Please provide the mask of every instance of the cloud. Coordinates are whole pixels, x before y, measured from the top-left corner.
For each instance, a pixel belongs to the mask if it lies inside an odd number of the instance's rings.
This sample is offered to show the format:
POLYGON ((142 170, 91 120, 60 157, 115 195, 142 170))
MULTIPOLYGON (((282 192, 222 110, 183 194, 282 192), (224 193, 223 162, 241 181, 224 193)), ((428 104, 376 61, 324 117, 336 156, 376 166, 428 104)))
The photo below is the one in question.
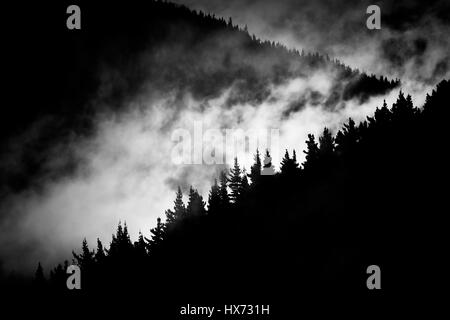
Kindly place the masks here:
MULTIPOLYGON (((38 188, 32 188, 11 196, 2 204, 1 212, 8 216, 1 221, 0 228, 1 256, 5 257, 5 268, 30 272, 40 260, 47 268, 64 259, 70 259, 70 250, 78 247, 84 236, 88 239, 89 244, 94 245, 97 237, 107 244, 119 221, 126 221, 134 239, 140 229, 145 233, 153 226, 158 216, 163 216, 165 209, 171 207, 177 185, 181 185, 186 193, 188 185, 194 185, 206 198, 212 181, 221 167, 201 165, 175 165, 171 160, 171 153, 175 145, 170 133, 178 127, 192 131, 194 121, 202 122, 204 129, 220 128, 259 130, 266 128, 278 128, 280 132, 280 146, 303 151, 307 133, 319 134, 325 125, 334 131, 350 116, 360 121, 382 103, 383 97, 373 98, 363 105, 354 100, 343 104, 337 113, 309 103, 308 92, 315 91, 327 96, 331 91, 333 79, 319 72, 307 78, 294 78, 280 85, 271 85, 269 97, 259 104, 244 103, 226 107, 227 97, 234 91, 233 86, 214 99, 196 100, 190 94, 183 97, 183 108, 173 105, 181 100, 169 97, 159 100, 149 100, 140 108, 133 107, 133 102, 123 111, 97 115, 95 134, 73 141, 64 147, 58 146, 59 153, 53 153, 48 165, 68 161, 67 157, 75 157, 79 164, 72 175, 41 181, 38 188), (287 118, 283 115, 293 102, 305 98, 305 108, 291 112, 287 118), (175 109, 178 114, 177 119, 168 123, 167 119, 175 109)), ((252 149, 249 153, 240 157, 240 163, 248 169, 252 163, 252 149)), ((136 97, 136 101, 143 101, 143 97, 136 97)), ((392 101, 395 93, 387 97, 392 101)), ((301 161, 303 153, 297 152, 301 161)), ((274 159, 274 164, 279 162, 279 157, 274 159)))
MULTIPOLYGON (((191 184, 206 197, 212 181, 223 166, 199 165, 175 165, 170 159, 176 143, 172 139, 173 130, 182 128, 193 134, 194 123, 201 122, 204 130, 240 129, 255 132, 272 128, 280 129, 280 148, 296 149, 299 160, 303 157, 304 142, 308 133, 319 135, 325 126, 335 131, 350 117, 361 121, 386 99, 389 105, 396 99, 397 89, 384 96, 372 97, 362 103, 357 99, 344 101, 338 93, 331 108, 326 104, 334 95, 341 80, 332 70, 324 68, 274 80, 274 71, 280 62, 271 55, 259 54, 252 56, 245 54, 241 41, 219 32, 199 42, 195 48, 182 41, 140 52, 125 63, 116 65, 104 63, 99 76, 100 82, 96 97, 86 103, 96 110, 90 121, 92 127, 86 135, 75 131, 53 140, 49 147, 40 149, 40 138, 53 129, 60 119, 48 118, 35 122, 31 129, 11 140, 7 161, 2 161, 2 170, 24 171, 23 159, 28 157, 40 163, 44 169, 30 178, 25 188, 3 190, 0 212, 0 254, 5 270, 15 269, 29 274, 40 260, 47 269, 64 259, 70 259, 70 250, 78 248, 84 236, 94 246, 97 236, 107 245, 119 221, 127 221, 131 234, 135 239, 139 230, 146 233, 172 204, 177 186, 181 186, 185 192, 191 184), (229 71, 245 71, 253 81, 243 81, 229 71)), ((412 94, 419 106, 436 78, 448 73, 448 44, 441 34, 449 26, 439 20, 429 20, 433 16, 418 17, 413 27, 393 23, 380 33, 372 34, 359 25, 365 25, 365 7, 353 1, 344 6, 333 1, 288 1, 284 2, 232 1, 225 2, 196 0, 187 4, 202 6, 220 14, 233 16, 236 22, 249 25, 250 31, 265 38, 271 38, 294 47, 323 50, 343 59, 352 66, 363 66, 365 70, 401 76, 404 90, 412 94), (435 30, 428 36, 422 35, 427 30, 435 30)), ((240 163, 248 170, 252 162, 253 149, 247 154, 238 154, 240 163)), ((284 150, 279 151, 272 161, 277 165, 284 150)), ((303 64, 288 67, 303 70, 303 64)))
POLYGON ((388 0, 375 2, 368 0, 337 1, 323 0, 314 1, 304 0, 232 0, 228 1, 210 0, 176 0, 180 3, 225 17, 232 17, 234 22, 240 25, 248 25, 249 31, 264 39, 278 41, 291 47, 323 52, 341 60, 350 66, 359 68, 367 72, 400 78, 405 81, 424 82, 433 86, 444 78, 449 77, 450 53, 450 41, 448 35, 450 31, 450 6, 447 1, 430 1, 408 0, 400 1, 388 0), (366 29, 366 8, 372 4, 380 5, 382 29, 373 31, 366 29))

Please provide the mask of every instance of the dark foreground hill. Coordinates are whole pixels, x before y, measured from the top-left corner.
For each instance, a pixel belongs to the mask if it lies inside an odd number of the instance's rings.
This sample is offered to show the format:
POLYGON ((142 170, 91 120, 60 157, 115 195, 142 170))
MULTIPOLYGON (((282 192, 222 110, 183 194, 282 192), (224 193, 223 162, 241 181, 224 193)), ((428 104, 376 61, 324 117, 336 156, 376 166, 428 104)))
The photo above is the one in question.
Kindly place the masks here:
POLYGON ((142 236, 133 244, 125 226, 120 225, 106 250, 99 241, 98 249, 91 251, 84 242, 81 252, 74 253, 74 260, 82 269, 82 291, 70 293, 66 288, 64 267, 59 266, 51 272, 51 279, 45 280, 39 272, 34 283, 35 292, 54 292, 70 298, 103 298, 135 301, 137 306, 144 300, 147 312, 159 310, 174 319, 180 306, 188 303, 207 304, 242 303, 271 304, 275 314, 296 314, 313 300, 325 310, 316 309, 319 314, 336 303, 342 308, 352 310, 363 307, 373 311, 388 306, 400 307, 401 301, 421 302, 408 308, 408 313, 425 304, 425 296, 435 296, 446 271, 444 263, 446 252, 444 241, 448 227, 445 208, 447 199, 445 185, 448 162, 446 147, 449 133, 445 125, 449 115, 450 81, 442 81, 427 99, 423 109, 415 108, 409 96, 400 95, 392 107, 382 106, 368 120, 356 125, 351 119, 334 137, 326 128, 318 140, 310 134, 305 163, 298 164, 294 153, 286 153, 280 172, 272 176, 263 176, 260 172, 271 165, 262 166, 257 155, 249 177, 241 175, 238 164, 211 189, 206 210, 204 201, 192 187, 186 207, 178 194, 173 209, 166 211, 167 223, 159 222, 147 238, 142 236), (381 290, 368 290, 366 269, 372 264, 381 268, 381 290))

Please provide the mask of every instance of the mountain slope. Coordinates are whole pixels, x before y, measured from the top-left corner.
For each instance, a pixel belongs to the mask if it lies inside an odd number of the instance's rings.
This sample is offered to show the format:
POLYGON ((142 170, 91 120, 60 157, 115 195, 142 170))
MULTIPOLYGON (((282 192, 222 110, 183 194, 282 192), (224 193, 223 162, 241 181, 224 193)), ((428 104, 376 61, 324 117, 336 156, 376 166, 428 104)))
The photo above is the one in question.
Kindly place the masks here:
MULTIPOLYGON (((227 89, 234 88, 224 104, 248 103, 256 105, 268 97, 272 87, 296 78, 311 79, 318 74, 327 78, 331 86, 327 95, 311 89, 300 93, 297 101, 292 101, 292 111, 298 111, 308 103, 331 110, 339 109, 346 100, 355 99, 362 103, 371 96, 385 93, 397 86, 398 82, 366 75, 321 55, 289 50, 279 44, 261 41, 228 21, 190 10, 185 7, 161 1, 132 2, 125 6, 104 1, 81 3, 82 30, 68 30, 65 25, 66 3, 32 5, 26 12, 10 4, 8 8, 9 17, 3 22, 16 29, 15 35, 7 34, 5 38, 10 47, 7 58, 14 63, 8 64, 5 77, 9 79, 5 92, 8 103, 4 105, 0 126, 0 149, 4 155, 0 160, 0 181, 14 190, 20 190, 27 186, 32 178, 40 173, 52 146, 56 143, 68 141, 79 135, 89 135, 94 126, 94 114, 126 108, 130 100, 137 96, 153 96, 178 98, 188 94, 198 101, 219 96, 227 89), (30 25, 39 25, 38 29, 17 26, 14 22, 18 15, 30 25), (25 139, 25 153, 17 149, 17 144, 23 144, 25 139)), ((70 163, 61 170, 70 172, 76 164, 70 163)))
MULTIPOLYGON (((176 219, 152 229, 150 239, 139 238, 133 245, 125 227, 119 225, 106 255, 98 255, 103 249, 92 252, 83 243, 82 254, 73 256, 84 272, 83 288, 88 292, 114 293, 124 299, 129 295, 134 302, 140 299, 139 288, 153 288, 145 296, 151 305, 149 312, 160 311, 167 315, 189 301, 212 304, 240 300, 270 303, 276 311, 272 316, 295 313, 296 301, 328 303, 349 302, 361 308, 376 303, 379 311, 401 298, 406 299, 424 293, 433 294, 444 272, 443 255, 447 223, 441 209, 445 204, 445 190, 437 183, 448 164, 443 146, 448 139, 448 132, 443 125, 449 115, 446 106, 449 99, 450 83, 447 79, 439 84, 422 109, 414 108, 409 96, 400 95, 390 109, 385 105, 377 109, 374 116, 359 124, 349 121, 335 137, 325 129, 317 144, 311 135, 306 160, 300 167, 294 158, 286 154, 281 171, 274 176, 262 176, 252 171, 252 185, 244 188, 245 196, 230 204, 219 197, 219 203, 211 209, 212 199, 218 190, 211 189, 208 213, 193 213, 192 206, 203 206, 195 200, 195 190, 191 191, 186 211, 178 198, 171 214, 185 212, 176 219), (370 265, 380 266, 382 274, 382 295, 366 289, 367 269, 370 265)), ((47 284, 52 292, 66 292, 63 267, 58 267, 47 284)))

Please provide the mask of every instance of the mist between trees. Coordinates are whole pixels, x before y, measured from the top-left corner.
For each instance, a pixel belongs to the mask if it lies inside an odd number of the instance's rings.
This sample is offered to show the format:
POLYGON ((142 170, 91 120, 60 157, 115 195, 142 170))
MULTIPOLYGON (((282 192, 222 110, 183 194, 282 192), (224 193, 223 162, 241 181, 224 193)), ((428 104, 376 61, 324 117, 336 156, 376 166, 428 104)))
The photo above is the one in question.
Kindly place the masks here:
MULTIPOLYGON (((188 192, 188 202, 184 202, 181 187, 176 193, 173 208, 167 210, 147 236, 141 233, 136 241, 131 240, 126 223, 120 223, 107 249, 98 239, 96 250, 91 250, 85 239, 80 253, 73 252, 74 261, 82 270, 82 290, 102 291, 112 287, 131 291, 140 286, 150 285, 155 288, 154 299, 160 299, 170 293, 175 302, 186 296, 219 298, 232 292, 237 297, 274 297, 292 288, 311 294, 322 292, 360 292, 365 285, 365 270, 374 260, 383 269, 391 270, 391 277, 383 283, 392 290, 407 291, 410 287, 425 285, 420 278, 412 283, 407 280, 414 271, 402 268, 413 256, 421 270, 428 270, 426 265, 441 249, 441 230, 445 225, 439 208, 445 198, 435 179, 446 164, 442 157, 443 143, 449 137, 444 125, 447 118, 450 81, 442 81, 427 99, 423 109, 415 108, 410 97, 401 93, 390 109, 386 103, 375 111, 374 115, 357 124, 351 118, 334 136, 326 127, 319 137, 309 134, 303 164, 298 162, 295 150, 286 150, 277 173, 266 176, 261 173, 272 166, 269 150, 256 151, 253 164, 248 172, 241 169, 237 157, 230 171, 223 171, 211 187, 207 202, 192 185, 188 192), (421 229, 426 233, 426 238, 418 235, 421 229), (216 279, 214 286, 209 280, 216 279)), ((64 291, 66 275, 63 265, 57 265, 47 281, 40 265, 34 284, 39 288, 64 291)))

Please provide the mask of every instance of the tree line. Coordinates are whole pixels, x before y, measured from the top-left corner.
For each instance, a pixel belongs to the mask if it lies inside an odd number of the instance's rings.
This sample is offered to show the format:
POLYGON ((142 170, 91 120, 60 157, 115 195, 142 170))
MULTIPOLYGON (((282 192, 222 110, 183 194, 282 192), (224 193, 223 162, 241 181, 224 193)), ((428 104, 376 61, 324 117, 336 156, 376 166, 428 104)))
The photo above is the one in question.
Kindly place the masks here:
MULTIPOLYGON (((391 290, 404 290, 422 283, 407 283, 414 270, 405 271, 404 266, 413 258, 420 271, 429 270, 428 261, 434 261, 442 247, 441 236, 445 234, 444 216, 440 207, 445 201, 445 192, 437 184, 447 164, 444 144, 448 137, 445 122, 448 116, 449 81, 442 81, 427 99, 423 108, 414 107, 411 96, 400 93, 396 102, 389 108, 386 103, 375 110, 374 115, 357 124, 350 118, 335 135, 326 127, 318 138, 310 133, 306 142, 305 159, 300 165, 296 152, 286 150, 277 173, 265 176, 260 172, 271 167, 269 150, 263 156, 257 151, 249 173, 242 169, 237 158, 229 171, 223 171, 212 185, 206 202, 194 187, 190 187, 187 204, 183 200, 182 190, 178 187, 173 207, 165 212, 165 221, 159 218, 147 237, 141 233, 136 241, 131 241, 126 224, 119 224, 107 249, 99 239, 93 251, 84 239, 80 253, 73 252, 73 262, 82 268, 82 290, 101 291, 119 287, 128 292, 148 284, 156 301, 169 294, 172 302, 188 295, 222 297, 232 293, 239 297, 272 297, 290 288, 313 294, 340 289, 347 293, 362 292, 363 269, 375 262, 399 278, 391 278, 391 290)), ((49 279, 45 280, 41 264, 37 270, 35 283, 59 290, 64 290, 68 261, 51 270, 49 279)))

